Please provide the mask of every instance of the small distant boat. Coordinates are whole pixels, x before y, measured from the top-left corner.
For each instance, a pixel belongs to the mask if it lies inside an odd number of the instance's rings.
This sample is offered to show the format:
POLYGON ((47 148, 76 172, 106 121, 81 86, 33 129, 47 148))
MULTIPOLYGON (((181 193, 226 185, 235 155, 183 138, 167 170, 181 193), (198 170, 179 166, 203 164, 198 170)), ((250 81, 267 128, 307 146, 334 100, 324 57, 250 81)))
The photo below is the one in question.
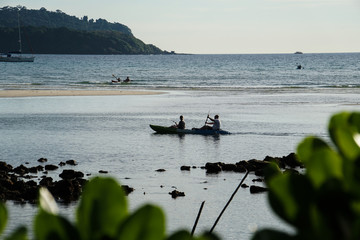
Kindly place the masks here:
POLYGON ((293 54, 303 54, 303 52, 298 51, 293 54))
POLYGON ((16 56, 11 55, 15 52, 10 52, 5 54, 1 53, 0 56, 0 62, 34 62, 34 57, 26 57, 22 56, 19 52, 19 55, 14 55, 16 56))
POLYGON ((150 124, 150 128, 156 132, 156 133, 163 134, 188 134, 207 135, 224 135, 231 134, 230 132, 223 130, 212 130, 198 129, 192 128, 194 129, 180 129, 172 127, 167 127, 163 126, 153 125, 150 124))
POLYGON ((0 62, 34 62, 34 58, 36 58, 32 56, 30 57, 26 57, 22 56, 22 46, 20 29, 20 25, 19 12, 18 13, 18 22, 19 40, 19 51, 14 51, 6 53, 1 53, 0 56, 0 62), (16 54, 17 55, 12 55, 12 54, 16 54))

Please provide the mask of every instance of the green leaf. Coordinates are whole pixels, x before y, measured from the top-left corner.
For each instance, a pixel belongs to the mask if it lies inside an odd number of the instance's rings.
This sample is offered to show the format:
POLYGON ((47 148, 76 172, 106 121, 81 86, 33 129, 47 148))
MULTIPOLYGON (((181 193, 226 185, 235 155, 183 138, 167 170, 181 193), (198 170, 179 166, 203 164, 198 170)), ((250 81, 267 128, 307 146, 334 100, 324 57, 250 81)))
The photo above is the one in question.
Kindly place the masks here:
POLYGON ((75 240, 80 239, 78 232, 74 226, 67 220, 63 217, 52 214, 41 209, 35 218, 34 233, 37 240, 75 240))
POLYGON ((313 188, 311 184, 305 176, 287 173, 285 174, 280 174, 268 180, 267 184, 270 190, 268 195, 270 203, 274 211, 282 218, 286 221, 295 226, 307 229, 308 225, 311 218, 310 213, 307 209, 309 209, 313 202, 313 188))
POLYGON ((169 240, 221 240, 216 235, 208 232, 206 232, 199 236, 191 236, 190 232, 189 232, 185 230, 181 230, 174 233, 166 239, 169 240))
POLYGON ((39 191, 39 213, 36 215, 34 225, 34 234, 38 240, 44 240, 57 239, 61 240, 74 239, 74 240, 79 239, 79 235, 77 230, 75 228, 69 221, 62 217, 57 215, 58 211, 57 205, 53 197, 49 191, 45 188, 41 188, 39 191))
POLYGON ((298 159, 306 166, 309 162, 313 160, 312 158, 314 151, 321 149, 328 149, 329 147, 327 143, 320 139, 315 137, 307 137, 298 145, 297 152, 298 159))
POLYGON ((19 227, 9 236, 4 239, 7 240, 26 240, 28 239, 27 235, 27 231, 26 227, 22 226, 20 227, 19 227))
POLYGON ((166 239, 169 240, 193 240, 193 238, 189 232, 185 230, 181 230, 179 231, 174 233, 166 239))
POLYGON ((127 215, 127 203, 125 195, 121 186, 112 178, 102 178, 96 177, 86 184, 77 211, 77 223, 80 234, 82 238, 87 240, 94 239, 114 238, 118 228, 127 215))
POLYGON ((341 157, 326 144, 326 143, 319 139, 313 137, 309 137, 299 144, 297 154, 299 158, 305 165, 307 170, 307 174, 313 183, 315 187, 319 187, 325 182, 332 178, 336 178, 339 179, 343 178, 343 173, 342 169, 343 163, 341 157))
POLYGON ((4 203, 0 202, 0 234, 2 233, 6 226, 8 215, 7 210, 4 203))
POLYGON ((126 219, 120 228, 116 239, 137 240, 153 240, 164 239, 165 235, 165 218, 163 213, 161 209, 157 207, 150 205, 145 205, 139 209, 126 219))
POLYGON ((329 132, 332 140, 335 144, 342 155, 347 159, 353 161, 359 158, 360 156, 360 113, 351 113, 345 112, 343 113, 337 114, 332 117, 330 121, 329 128, 329 132))
POLYGON ((265 229, 255 233, 255 234, 252 238, 252 240, 291 240, 296 238, 286 233, 278 231, 278 230, 265 229))

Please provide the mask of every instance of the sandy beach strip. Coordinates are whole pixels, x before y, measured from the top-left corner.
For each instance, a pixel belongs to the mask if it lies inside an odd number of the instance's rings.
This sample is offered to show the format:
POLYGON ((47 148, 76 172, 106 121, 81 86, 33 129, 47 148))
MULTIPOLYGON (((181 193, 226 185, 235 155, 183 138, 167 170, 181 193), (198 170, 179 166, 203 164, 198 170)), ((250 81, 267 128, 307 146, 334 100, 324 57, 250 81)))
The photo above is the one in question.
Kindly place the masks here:
POLYGON ((120 95, 151 95, 160 94, 164 92, 151 91, 129 90, 0 90, 0 98, 21 97, 33 97, 56 96, 99 96, 120 95))

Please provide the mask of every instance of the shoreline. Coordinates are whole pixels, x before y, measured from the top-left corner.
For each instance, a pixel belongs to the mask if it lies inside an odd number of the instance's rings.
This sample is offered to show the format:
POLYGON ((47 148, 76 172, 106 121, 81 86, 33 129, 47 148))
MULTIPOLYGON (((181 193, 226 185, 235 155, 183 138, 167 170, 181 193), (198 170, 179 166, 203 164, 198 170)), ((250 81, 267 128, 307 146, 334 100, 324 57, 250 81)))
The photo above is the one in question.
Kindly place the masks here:
POLYGON ((81 90, 0 90, 0 98, 5 98, 28 97, 41 97, 64 96, 107 96, 130 95, 152 95, 163 94, 164 92, 151 91, 147 90, 142 91, 138 90, 81 90))

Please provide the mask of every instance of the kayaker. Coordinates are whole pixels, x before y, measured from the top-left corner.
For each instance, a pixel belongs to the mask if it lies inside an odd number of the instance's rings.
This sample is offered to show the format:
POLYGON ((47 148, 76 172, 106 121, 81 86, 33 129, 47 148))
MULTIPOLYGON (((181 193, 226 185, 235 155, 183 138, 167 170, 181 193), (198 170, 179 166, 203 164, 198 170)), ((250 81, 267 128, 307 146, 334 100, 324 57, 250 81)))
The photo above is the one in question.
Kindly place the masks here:
POLYGON ((185 129, 185 123, 183 119, 183 117, 181 114, 180 119, 180 120, 178 124, 177 123, 177 128, 180 129, 185 129))
POLYGON ((112 80, 113 83, 121 82, 120 76, 119 78, 116 78, 116 80, 112 80))
POLYGON ((211 118, 208 114, 207 119, 210 119, 211 122, 206 122, 204 126, 200 129, 207 130, 220 130, 221 126, 221 123, 219 119, 219 116, 217 115, 214 116, 214 118, 215 119, 211 118), (213 126, 208 126, 208 125, 212 125, 213 126))
POLYGON ((126 82, 130 82, 131 81, 129 77, 128 77, 123 81, 126 82))
POLYGON ((112 76, 117 80, 112 80, 113 83, 120 82, 121 82, 121 78, 119 77, 117 77, 113 74, 112 76))
POLYGON ((174 120, 175 125, 174 125, 170 127, 181 129, 185 129, 185 124, 183 116, 181 114, 179 123, 176 123, 174 120))

